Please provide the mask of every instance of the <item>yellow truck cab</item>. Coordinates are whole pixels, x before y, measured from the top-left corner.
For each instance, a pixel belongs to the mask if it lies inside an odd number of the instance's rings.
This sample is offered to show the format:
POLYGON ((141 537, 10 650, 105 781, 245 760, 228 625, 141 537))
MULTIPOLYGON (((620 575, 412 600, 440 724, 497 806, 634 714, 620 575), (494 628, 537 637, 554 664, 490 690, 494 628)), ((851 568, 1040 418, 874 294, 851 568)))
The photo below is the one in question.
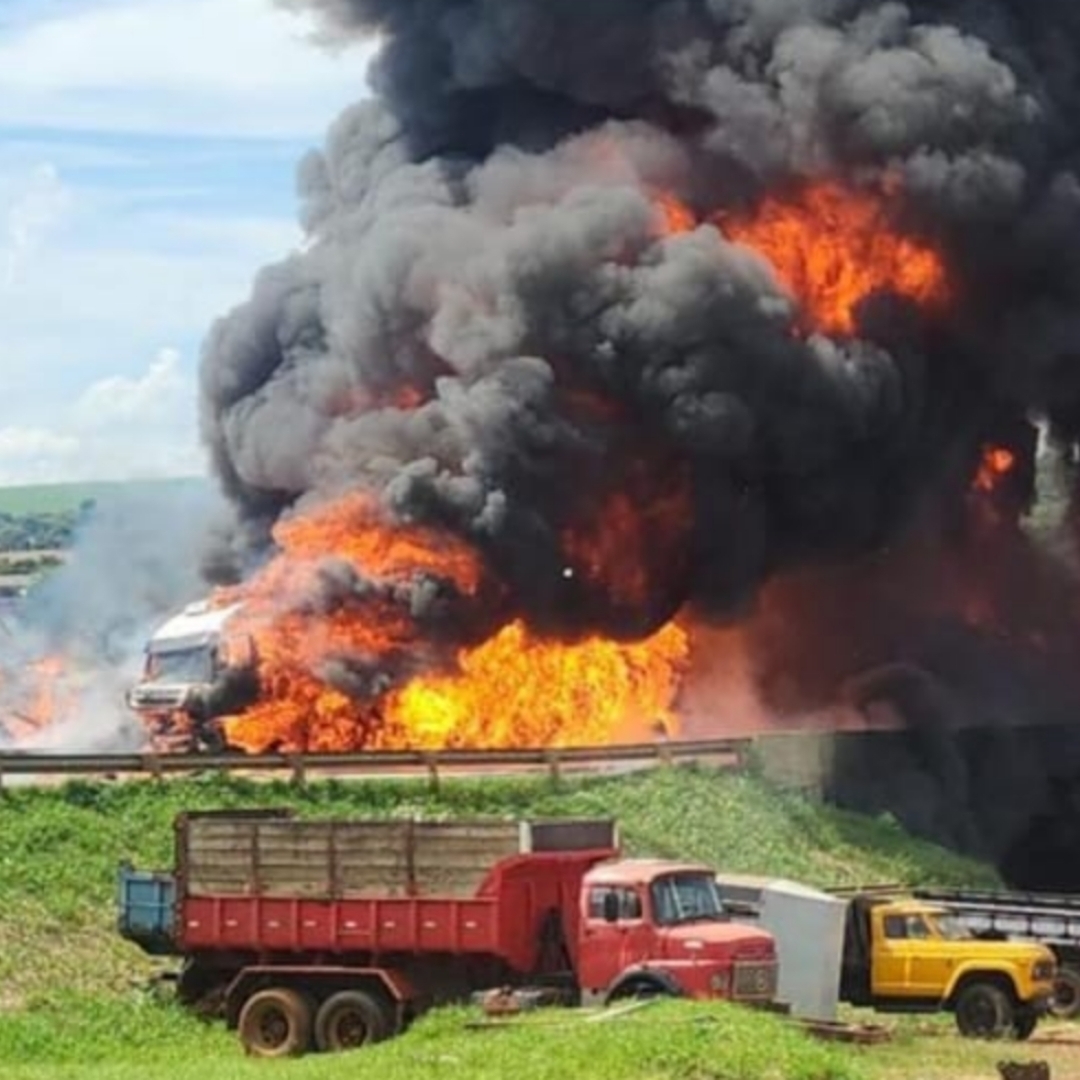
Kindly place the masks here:
POLYGON ((953 1011, 959 1031, 966 1036, 984 1038, 1029 1038, 1051 1001, 1056 967, 1054 955, 1044 946, 1033 943, 975 938, 946 907, 909 898, 887 898, 863 895, 851 898, 846 920, 840 996, 843 1001, 884 1011, 953 1011))

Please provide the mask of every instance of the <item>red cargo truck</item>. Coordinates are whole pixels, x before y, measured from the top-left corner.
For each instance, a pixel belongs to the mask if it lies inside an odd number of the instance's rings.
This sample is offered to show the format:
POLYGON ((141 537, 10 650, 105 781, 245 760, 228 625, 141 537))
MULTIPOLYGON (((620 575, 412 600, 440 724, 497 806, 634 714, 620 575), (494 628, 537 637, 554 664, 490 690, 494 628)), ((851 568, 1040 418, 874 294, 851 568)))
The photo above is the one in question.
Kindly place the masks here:
POLYGON ((594 1003, 635 995, 666 994, 761 1003, 773 1000, 777 977, 776 947, 770 934, 731 921, 724 913, 711 869, 695 864, 620 858, 614 823, 606 821, 501 822, 309 821, 274 812, 186 814, 177 818, 175 871, 156 875, 121 867, 120 930, 150 952, 184 957, 178 992, 187 1003, 214 999, 250 1054, 272 1056, 353 1047, 392 1036, 425 1009, 495 987, 538 987, 568 1003, 594 1003))

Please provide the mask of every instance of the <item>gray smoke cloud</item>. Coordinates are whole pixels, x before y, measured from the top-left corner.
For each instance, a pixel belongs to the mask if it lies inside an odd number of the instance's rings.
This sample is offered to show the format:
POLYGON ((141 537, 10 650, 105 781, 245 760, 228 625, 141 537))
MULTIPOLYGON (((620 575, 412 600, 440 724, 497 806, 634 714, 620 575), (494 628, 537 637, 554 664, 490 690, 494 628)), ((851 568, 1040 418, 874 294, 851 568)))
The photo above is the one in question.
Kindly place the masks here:
POLYGON ((20 732, 19 747, 62 752, 89 752, 140 748, 146 739, 125 702, 125 692, 140 675, 145 643, 154 626, 178 607, 201 596, 205 588, 194 553, 202 549, 217 528, 226 528, 232 515, 218 493, 205 481, 103 494, 85 516, 65 564, 50 574, 0 620, 3 655, 0 661, 0 748, 6 743, 5 726, 43 695, 52 703, 51 722, 34 735, 20 732), (58 667, 39 675, 34 667, 47 658, 56 658, 58 667))
POLYGON ((299 500, 361 486, 377 491, 400 517, 442 525, 470 539, 509 585, 514 604, 541 626, 639 632, 689 600, 714 613, 736 610, 774 569, 818 555, 855 551, 887 536, 929 486, 966 481, 938 468, 1000 408, 1039 408, 1073 433, 1078 182, 1072 171, 1067 54, 1078 33, 1064 7, 1045 4, 1033 20, 1008 3, 952 4, 498 0, 293 0, 285 6, 318 9, 329 37, 382 36, 371 77, 375 98, 346 110, 299 171, 306 249, 259 274, 250 299, 214 326, 202 360, 203 431, 220 476, 257 548, 276 516, 299 500), (833 177, 879 194, 897 223, 942 250, 955 284, 948 316, 931 318, 891 296, 868 298, 853 337, 793 336, 797 313, 765 261, 712 223, 673 237, 658 226, 657 192, 674 192, 702 217, 750 209, 763 194, 833 177), (566 531, 597 512, 614 477, 610 462, 631 455, 659 474, 682 468, 689 477, 689 523, 661 563, 679 567, 678 580, 653 580, 643 611, 625 612, 598 583, 564 573, 566 531), (614 416, 581 405, 584 394, 613 404, 614 416))

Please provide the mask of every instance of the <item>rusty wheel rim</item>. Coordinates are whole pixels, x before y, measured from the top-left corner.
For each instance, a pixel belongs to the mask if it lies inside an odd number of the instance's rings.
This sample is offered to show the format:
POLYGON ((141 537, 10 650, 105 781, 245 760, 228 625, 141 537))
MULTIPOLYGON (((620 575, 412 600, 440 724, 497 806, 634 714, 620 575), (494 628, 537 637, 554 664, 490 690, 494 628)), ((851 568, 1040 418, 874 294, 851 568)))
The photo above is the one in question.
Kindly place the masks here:
POLYGON ((368 1041, 369 1029, 365 1018, 360 1009, 350 1008, 345 1008, 334 1019, 333 1028, 336 1044, 343 1048, 355 1048, 363 1045, 368 1041))
POLYGON ((288 1019, 278 1007, 267 1007, 258 1018, 257 1031, 260 1044, 264 1049, 275 1049, 281 1046, 288 1038, 290 1026, 288 1019))

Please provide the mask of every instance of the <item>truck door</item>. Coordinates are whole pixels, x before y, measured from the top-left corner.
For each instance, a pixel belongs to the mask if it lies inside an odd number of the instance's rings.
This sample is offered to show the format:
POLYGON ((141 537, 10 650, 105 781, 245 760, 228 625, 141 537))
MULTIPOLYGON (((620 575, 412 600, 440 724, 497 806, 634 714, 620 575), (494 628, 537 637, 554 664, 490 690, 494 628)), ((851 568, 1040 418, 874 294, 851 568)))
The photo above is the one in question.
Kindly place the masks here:
POLYGON ((908 970, 908 979, 911 995, 927 999, 940 999, 949 984, 955 964, 955 947, 932 930, 926 919, 920 915, 908 915, 907 920, 908 939, 911 949, 908 970))
POLYGON ((644 920, 641 897, 635 888, 624 886, 598 885, 591 886, 585 899, 585 913, 582 922, 578 977, 583 990, 595 993, 604 990, 626 968, 649 958, 653 950, 654 937, 651 926, 644 920))
POLYGON ((900 997, 911 996, 910 971, 912 944, 908 939, 908 924, 905 915, 871 912, 871 985, 873 997, 900 997))

